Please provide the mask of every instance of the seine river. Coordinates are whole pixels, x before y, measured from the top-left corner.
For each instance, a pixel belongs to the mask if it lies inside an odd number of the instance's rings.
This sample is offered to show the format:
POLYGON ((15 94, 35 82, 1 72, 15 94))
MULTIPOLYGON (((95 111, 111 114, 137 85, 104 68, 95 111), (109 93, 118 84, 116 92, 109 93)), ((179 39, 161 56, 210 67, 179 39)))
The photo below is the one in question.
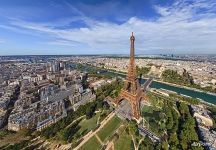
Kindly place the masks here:
MULTIPOLYGON (((185 95, 195 98, 201 99, 206 102, 213 104, 215 104, 216 106, 216 95, 212 95, 204 92, 198 91, 196 91, 189 89, 178 87, 163 83, 155 81, 154 80, 150 86, 152 88, 160 89, 164 89, 176 92, 176 93, 185 95)), ((109 72, 104 71, 106 72, 101 72, 101 74, 109 74, 117 76, 125 77, 126 76, 121 74, 108 71, 109 72)), ((86 66, 85 69, 80 69, 83 71, 87 71, 88 73, 89 67, 90 66, 86 66)), ((141 80, 141 84, 142 84, 147 80, 143 79, 141 80)))
MULTIPOLYGON (((214 95, 209 94, 205 92, 190 90, 192 89, 188 89, 180 87, 173 86, 168 84, 155 81, 154 80, 150 86, 152 88, 160 89, 164 89, 176 92, 176 93, 181 94, 195 98, 201 99, 206 102, 214 104, 216 104, 216 96, 214 95)), ((124 77, 126 76, 121 74, 110 72, 109 73, 118 75, 122 77, 124 77)), ((142 85, 146 80, 147 79, 142 79, 141 82, 142 85)))
MULTIPOLYGON (((203 100, 204 101, 214 104, 216 104, 216 96, 203 92, 196 91, 192 90, 179 87, 177 87, 163 83, 158 82, 154 81, 153 81, 151 85, 150 86, 150 87, 158 89, 162 88, 164 89, 173 91, 179 94, 181 94, 189 96, 194 98, 198 98, 203 100)), ((144 80, 141 82, 143 83, 146 81, 144 80)))

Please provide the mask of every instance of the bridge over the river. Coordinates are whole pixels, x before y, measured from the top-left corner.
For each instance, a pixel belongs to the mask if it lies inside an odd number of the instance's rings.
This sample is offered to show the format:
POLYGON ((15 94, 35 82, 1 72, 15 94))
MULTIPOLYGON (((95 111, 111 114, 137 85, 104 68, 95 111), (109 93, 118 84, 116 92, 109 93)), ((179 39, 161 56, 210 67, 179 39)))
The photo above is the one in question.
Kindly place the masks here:
POLYGON ((142 87, 144 91, 147 91, 149 87, 153 81, 153 78, 149 78, 145 83, 140 86, 142 87))

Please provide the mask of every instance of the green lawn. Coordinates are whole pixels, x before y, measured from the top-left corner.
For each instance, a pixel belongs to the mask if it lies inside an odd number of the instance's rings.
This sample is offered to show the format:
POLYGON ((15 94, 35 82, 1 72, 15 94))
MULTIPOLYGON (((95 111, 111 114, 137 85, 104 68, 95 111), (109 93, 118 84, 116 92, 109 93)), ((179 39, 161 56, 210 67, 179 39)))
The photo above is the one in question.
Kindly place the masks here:
POLYGON ((25 134, 27 134, 27 130, 21 130, 17 132, 12 133, 14 132, 6 131, 1 131, 1 135, 2 137, 0 139, 0 147, 7 145, 11 145, 10 144, 12 145, 16 143, 19 143, 25 140, 28 140, 29 138, 30 137, 25 134))
POLYGON ((100 150, 101 148, 101 144, 100 143, 94 135, 93 137, 86 142, 79 150, 100 150))
POLYGON ((132 142, 131 136, 126 133, 126 131, 124 131, 120 136, 118 140, 114 143, 115 145, 114 146, 115 150, 131 150, 131 140, 132 142))
POLYGON ((101 113, 97 113, 97 115, 96 113, 94 117, 93 115, 93 117, 89 119, 85 119, 80 122, 79 125, 81 127, 78 132, 82 134, 84 134, 90 131, 91 130, 95 129, 97 125, 97 121, 100 114, 101 113))
POLYGON ((112 136, 117 128, 120 126, 121 122, 121 120, 116 116, 114 116, 101 130, 97 133, 99 137, 102 141, 105 141, 107 138, 112 136))

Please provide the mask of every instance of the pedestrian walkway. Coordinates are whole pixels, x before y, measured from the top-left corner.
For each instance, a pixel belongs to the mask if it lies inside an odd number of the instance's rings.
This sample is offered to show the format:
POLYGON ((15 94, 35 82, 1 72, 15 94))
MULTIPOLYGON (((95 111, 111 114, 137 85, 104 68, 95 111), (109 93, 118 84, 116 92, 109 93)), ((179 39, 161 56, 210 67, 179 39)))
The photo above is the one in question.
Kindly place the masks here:
POLYGON ((88 133, 88 134, 83 137, 83 141, 75 148, 74 149, 74 150, 78 150, 91 138, 95 135, 96 135, 96 133, 102 129, 107 123, 108 122, 115 116, 115 113, 113 112, 111 112, 101 123, 100 127, 96 130, 93 132, 92 131, 88 133))

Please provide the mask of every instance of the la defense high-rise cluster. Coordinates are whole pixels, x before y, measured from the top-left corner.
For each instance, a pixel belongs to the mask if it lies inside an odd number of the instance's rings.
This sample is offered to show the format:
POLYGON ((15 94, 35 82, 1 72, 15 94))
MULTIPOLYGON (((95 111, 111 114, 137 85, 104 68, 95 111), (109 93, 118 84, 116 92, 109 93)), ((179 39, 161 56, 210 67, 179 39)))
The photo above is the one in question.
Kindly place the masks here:
POLYGON ((141 87, 139 81, 137 77, 136 71, 135 56, 135 37, 132 31, 132 34, 130 38, 130 57, 128 71, 126 79, 124 83, 124 86, 120 93, 115 102, 118 105, 124 99, 128 100, 131 106, 132 110, 133 119, 137 120, 135 121, 140 121, 141 117, 140 116, 140 101, 142 100, 146 100, 145 93, 144 95, 144 91, 141 87))

